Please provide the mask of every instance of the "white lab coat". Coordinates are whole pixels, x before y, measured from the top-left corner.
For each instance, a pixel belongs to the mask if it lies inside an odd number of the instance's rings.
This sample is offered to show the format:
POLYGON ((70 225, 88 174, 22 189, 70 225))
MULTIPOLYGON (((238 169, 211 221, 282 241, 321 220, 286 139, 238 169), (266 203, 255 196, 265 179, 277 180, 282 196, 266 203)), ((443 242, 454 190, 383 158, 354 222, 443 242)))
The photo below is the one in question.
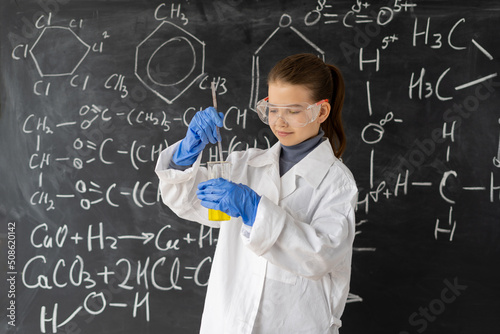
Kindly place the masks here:
POLYGON ((348 293, 351 268, 352 246, 355 233, 355 221, 354 210, 357 197, 357 189, 352 174, 344 164, 336 158, 328 140, 324 141, 280 178, 279 173, 279 163, 280 147, 279 142, 268 150, 252 149, 232 153, 228 158, 232 165, 231 181, 248 185, 262 197, 259 204, 254 225, 250 228, 243 224, 241 218, 220 222, 208 221, 208 209, 201 206, 196 194, 197 186, 200 182, 207 180, 207 169, 200 166, 201 154, 192 167, 184 171, 169 169, 168 164, 177 148, 178 142, 162 152, 157 163, 156 172, 160 180, 159 186, 164 203, 181 218, 220 228, 219 236, 210 274, 200 333, 205 334, 261 334, 297 333, 312 334, 337 333, 341 324, 340 317, 344 309, 348 293))

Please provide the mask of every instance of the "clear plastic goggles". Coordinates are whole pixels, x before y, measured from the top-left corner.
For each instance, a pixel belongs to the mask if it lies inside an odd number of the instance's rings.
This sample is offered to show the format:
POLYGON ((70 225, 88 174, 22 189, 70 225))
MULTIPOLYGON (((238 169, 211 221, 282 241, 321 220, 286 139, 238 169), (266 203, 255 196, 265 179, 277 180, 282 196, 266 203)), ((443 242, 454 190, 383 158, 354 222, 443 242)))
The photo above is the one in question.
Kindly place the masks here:
POLYGON ((265 124, 274 125, 277 121, 280 118, 292 127, 303 127, 312 122, 316 119, 323 103, 328 102, 328 98, 311 105, 305 102, 296 104, 273 104, 268 102, 269 98, 267 97, 257 102, 256 111, 260 118, 265 124))

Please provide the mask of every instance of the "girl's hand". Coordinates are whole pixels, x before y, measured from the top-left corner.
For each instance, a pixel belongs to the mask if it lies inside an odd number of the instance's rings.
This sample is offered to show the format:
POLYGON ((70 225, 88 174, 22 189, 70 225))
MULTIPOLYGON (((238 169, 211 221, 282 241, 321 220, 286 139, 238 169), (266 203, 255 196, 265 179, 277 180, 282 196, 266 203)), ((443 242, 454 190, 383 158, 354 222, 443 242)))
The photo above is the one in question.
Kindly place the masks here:
POLYGON ((173 162, 178 165, 183 166, 188 166, 193 164, 196 160, 199 154, 209 142, 213 144, 222 139, 217 135, 217 127, 223 127, 223 113, 217 113, 213 107, 209 107, 202 111, 196 113, 189 125, 185 138, 181 141, 180 145, 173 157, 173 162))
POLYGON ((252 226, 255 220, 258 205, 261 197, 254 191, 246 185, 234 183, 221 178, 218 178, 203 182, 198 185, 197 197, 201 200, 201 205, 207 208, 212 209, 219 210, 233 217, 242 217, 243 221, 246 225, 252 226))

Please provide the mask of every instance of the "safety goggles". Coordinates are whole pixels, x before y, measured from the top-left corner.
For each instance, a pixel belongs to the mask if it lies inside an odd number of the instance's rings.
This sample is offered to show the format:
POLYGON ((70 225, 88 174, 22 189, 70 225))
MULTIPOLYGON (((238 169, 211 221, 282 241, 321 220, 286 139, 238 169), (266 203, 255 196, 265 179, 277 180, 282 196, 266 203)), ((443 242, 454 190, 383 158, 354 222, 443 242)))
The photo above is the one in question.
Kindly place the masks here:
POLYGON ((322 100, 314 104, 309 104, 305 102, 296 104, 273 104, 268 102, 269 98, 267 97, 257 102, 256 111, 260 118, 265 124, 274 125, 277 121, 279 117, 291 127, 303 127, 312 122, 316 119, 323 103, 328 102, 328 99, 322 100))

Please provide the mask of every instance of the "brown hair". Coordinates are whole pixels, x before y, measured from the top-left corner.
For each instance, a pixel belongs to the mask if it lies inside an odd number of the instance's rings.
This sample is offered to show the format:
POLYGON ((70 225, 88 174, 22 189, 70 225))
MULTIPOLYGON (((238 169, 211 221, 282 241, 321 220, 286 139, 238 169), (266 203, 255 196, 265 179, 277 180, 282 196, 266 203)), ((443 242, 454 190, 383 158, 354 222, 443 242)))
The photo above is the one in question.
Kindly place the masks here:
POLYGON ((276 64, 270 72, 268 76, 268 84, 275 82, 281 82, 296 85, 302 85, 306 87, 311 91, 314 101, 319 101, 324 99, 328 99, 331 105, 331 109, 328 119, 323 122, 321 126, 326 135, 329 139, 336 157, 340 158, 346 147, 346 138, 343 127, 341 113, 344 101, 345 91, 344 81, 341 72, 336 66, 323 62, 320 58, 313 54, 296 54, 283 59, 276 64))

